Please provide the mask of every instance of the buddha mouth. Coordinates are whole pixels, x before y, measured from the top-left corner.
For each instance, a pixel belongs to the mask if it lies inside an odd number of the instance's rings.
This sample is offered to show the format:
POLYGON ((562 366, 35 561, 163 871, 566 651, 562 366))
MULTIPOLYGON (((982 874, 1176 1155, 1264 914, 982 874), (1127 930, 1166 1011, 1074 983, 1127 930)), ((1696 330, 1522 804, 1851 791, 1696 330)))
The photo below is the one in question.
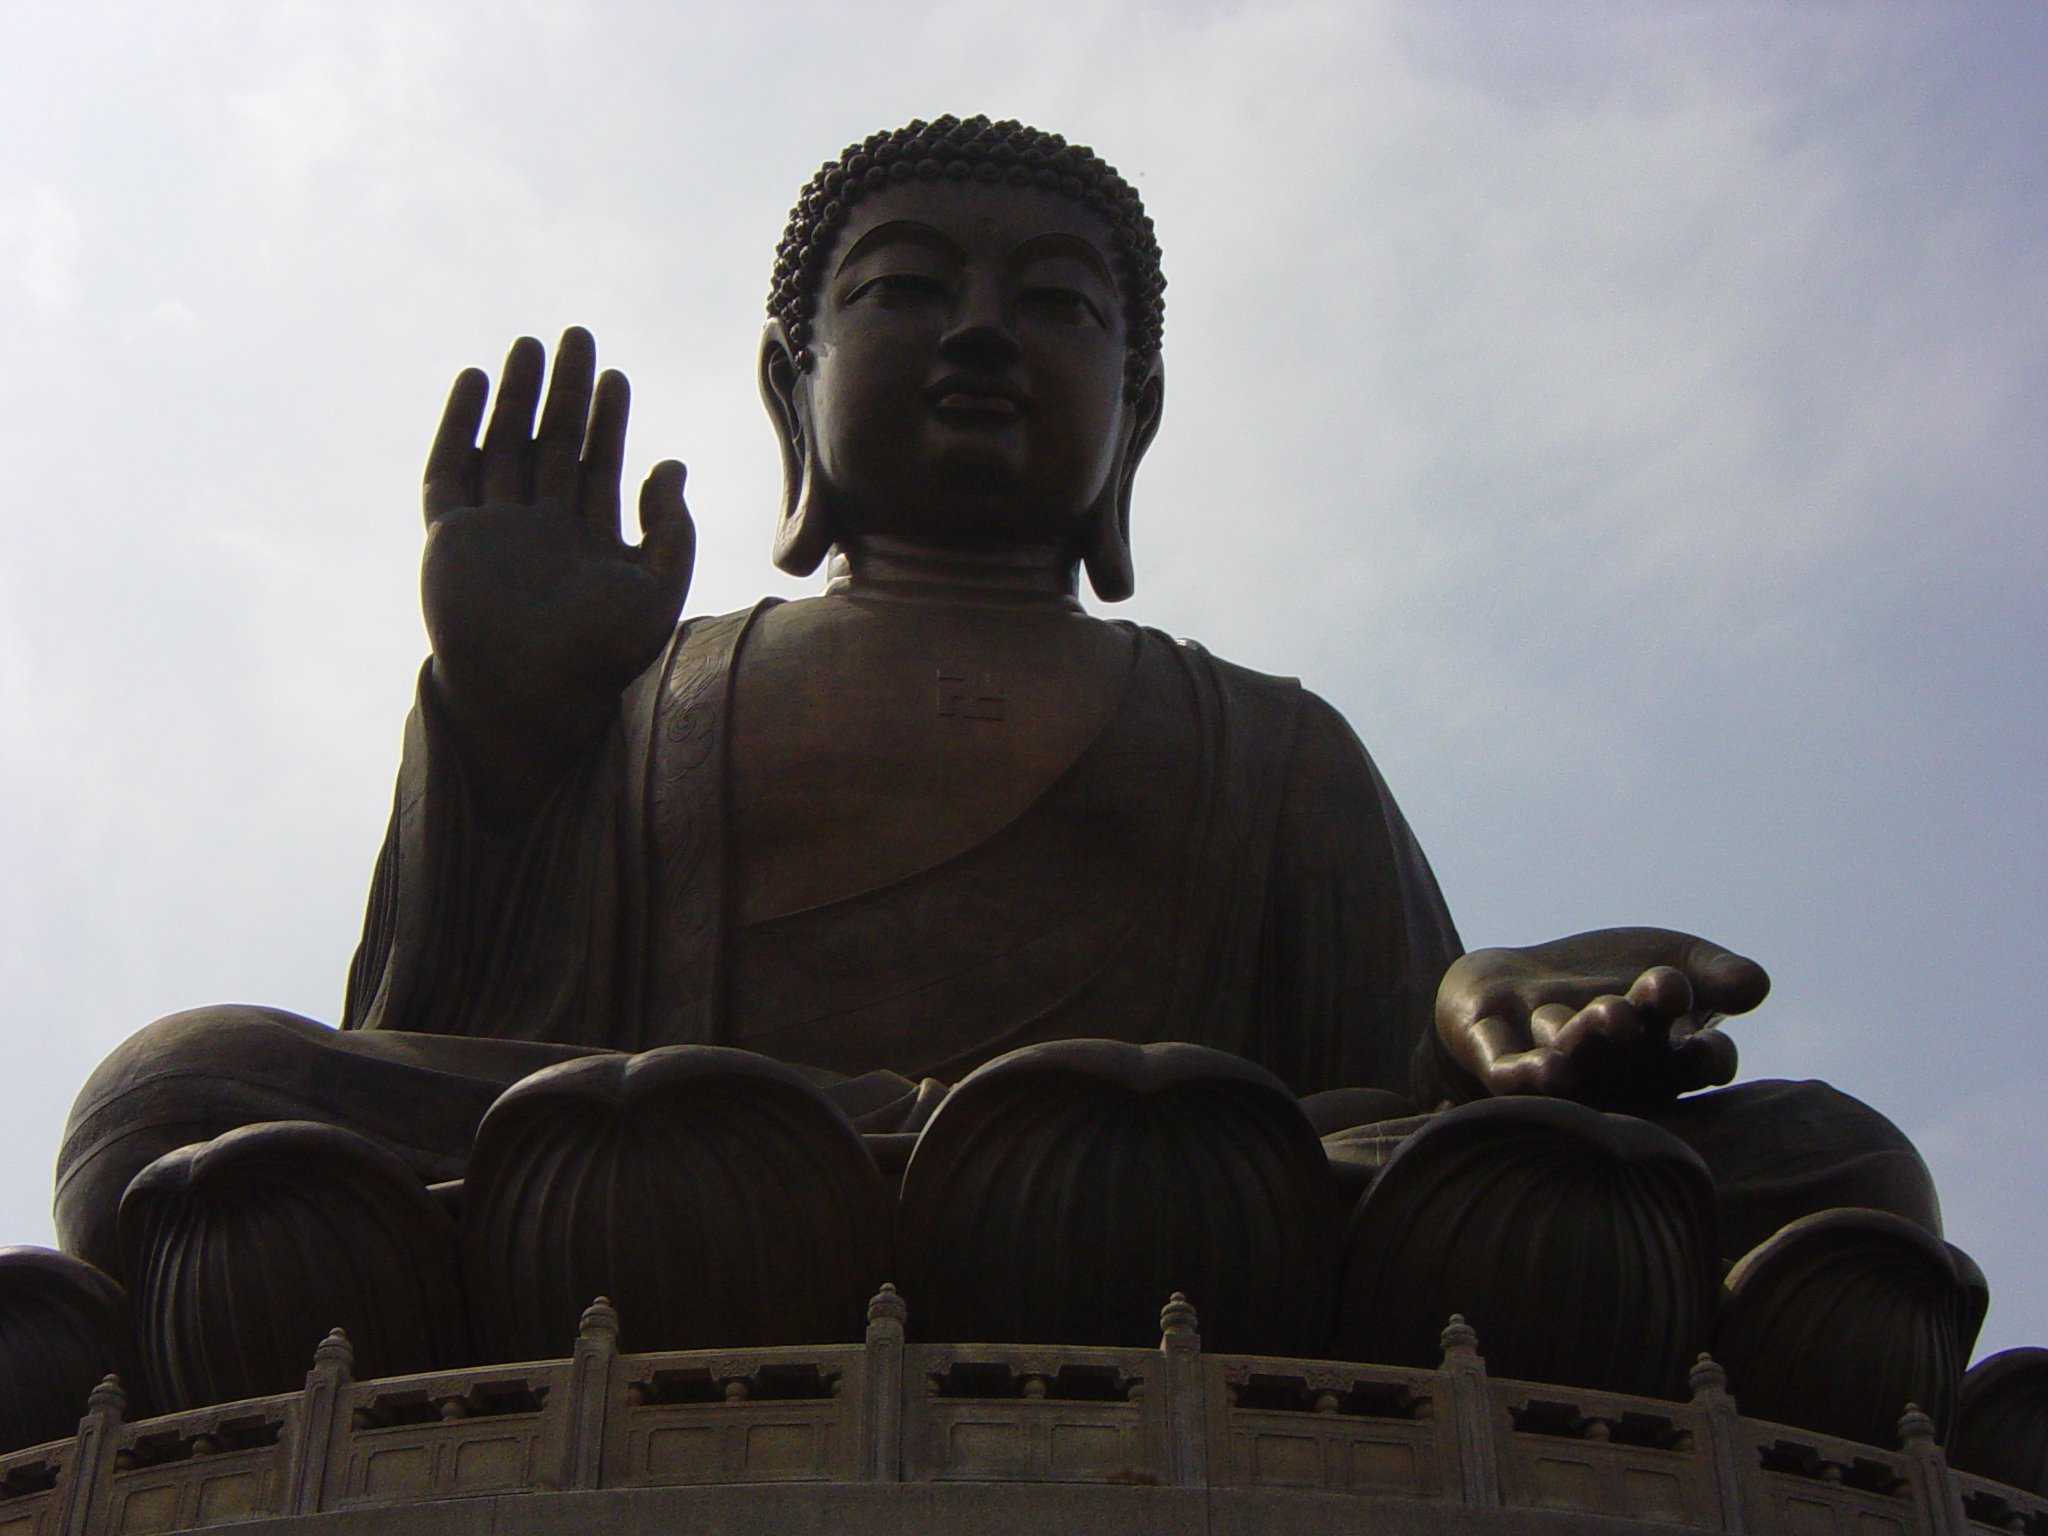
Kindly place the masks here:
POLYGON ((958 425, 975 426, 1005 425, 1029 414, 1031 406, 1029 396, 1020 388, 1003 380, 969 376, 952 375, 929 387, 924 393, 933 413, 941 419, 958 425))

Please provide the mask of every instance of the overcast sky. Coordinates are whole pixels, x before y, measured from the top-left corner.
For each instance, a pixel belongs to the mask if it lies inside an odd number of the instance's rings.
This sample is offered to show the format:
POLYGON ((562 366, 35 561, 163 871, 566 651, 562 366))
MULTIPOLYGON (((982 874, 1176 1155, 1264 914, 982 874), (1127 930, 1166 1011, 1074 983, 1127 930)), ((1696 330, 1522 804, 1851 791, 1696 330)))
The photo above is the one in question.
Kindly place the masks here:
POLYGON ((703 538, 692 612, 800 590, 767 564, 778 472, 751 378, 770 257, 790 200, 818 162, 871 130, 946 111, 1020 117, 1095 146, 1147 197, 1166 254, 1168 416, 1138 487, 1136 617, 1317 689, 1353 719, 1429 850, 1468 944, 1521 943, 1620 922, 1705 932, 1764 961, 1777 989, 1738 1029, 1745 1076, 1823 1076, 1893 1115, 1931 1159, 1956 1240, 1986 1267, 1995 1299, 1979 1351, 2048 1340, 2048 776, 2048 516, 2048 8, 2032 3, 1208 3, 594 3, 326 0, 156 4, 0 0, 0 1154, 0 1241, 48 1242, 48 1172, 71 1094, 113 1043, 158 1015, 212 1001, 260 1001, 335 1020, 424 638, 417 613, 418 469, 450 376, 582 322, 636 385, 631 469, 682 456, 703 538))

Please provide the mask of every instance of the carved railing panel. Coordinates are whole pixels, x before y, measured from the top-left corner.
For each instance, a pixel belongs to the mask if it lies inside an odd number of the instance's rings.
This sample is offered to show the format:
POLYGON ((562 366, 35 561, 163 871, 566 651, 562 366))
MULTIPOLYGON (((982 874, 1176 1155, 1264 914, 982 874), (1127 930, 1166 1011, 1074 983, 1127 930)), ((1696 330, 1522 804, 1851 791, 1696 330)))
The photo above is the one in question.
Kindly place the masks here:
POLYGON ((0 1536, 52 1536, 59 1478, 68 1466, 74 1442, 66 1440, 0 1456, 0 1536))
POLYGON ((116 1536, 146 1536, 150 1533, 209 1527, 283 1512, 284 1465, 279 1448, 294 1427, 300 1400, 293 1394, 161 1417, 122 1427, 114 1437, 114 1457, 104 1499, 105 1529, 116 1536))
POLYGON ((2048 1536, 2048 1500, 1988 1479, 1952 1470, 1951 1477, 1969 1536, 1987 1531, 2012 1533, 2016 1536, 2048 1536))
POLYGON ((2048 1499, 1949 1468, 1926 1414, 1909 1409, 1892 1450, 1739 1417, 1719 1366, 1703 1357, 1691 1374, 1692 1398, 1676 1402, 1489 1378, 1473 1331, 1454 1318, 1436 1370, 1201 1352, 1192 1309, 1178 1298, 1164 1310, 1158 1350, 1020 1345, 905 1344, 903 1302, 887 1289, 872 1305, 864 1344, 620 1355, 615 1313, 601 1301, 587 1311, 571 1359, 354 1382, 341 1336, 323 1342, 303 1391, 126 1424, 122 1391, 110 1380, 95 1390, 75 1438, 0 1457, 0 1536, 149 1536, 271 1517, 554 1490, 792 1483, 1044 1483, 1311 1491, 1328 1496, 1566 1512, 1751 1536, 2048 1536, 2048 1499))
POLYGON ((1219 1452, 1209 1463, 1213 1485, 1311 1488, 1370 1495, 1438 1499, 1457 1481, 1454 1471, 1447 1476, 1443 1426, 1437 1416, 1438 1383, 1434 1372, 1304 1361, 1255 1360, 1243 1357, 1210 1357, 1205 1360, 1205 1406, 1210 1442, 1219 1452))
POLYGON ((1489 1383, 1505 1503, 1536 1508, 1554 1508, 1712 1528, 1720 1523, 1720 1501, 1711 1457, 1700 1453, 1712 1440, 1704 1406, 1498 1380, 1489 1383))
POLYGON ((620 1356, 613 1372, 613 1393, 606 1422, 603 1486, 637 1487, 793 1481, 851 1481, 858 1477, 863 1355, 860 1345, 772 1350, 691 1352, 620 1356))
POLYGON ((328 1509, 526 1490, 554 1485, 552 1462, 559 1462, 559 1414, 549 1415, 547 1406, 563 1392, 567 1368, 560 1362, 400 1377, 351 1385, 341 1398, 338 1453, 330 1459, 320 1507, 328 1509))
POLYGON ((902 1451, 904 1481, 1102 1482, 1145 1485, 1166 1482, 1164 1438, 1157 1420, 1163 1385, 1156 1351, 1004 1346, 913 1346, 905 1351, 902 1451))

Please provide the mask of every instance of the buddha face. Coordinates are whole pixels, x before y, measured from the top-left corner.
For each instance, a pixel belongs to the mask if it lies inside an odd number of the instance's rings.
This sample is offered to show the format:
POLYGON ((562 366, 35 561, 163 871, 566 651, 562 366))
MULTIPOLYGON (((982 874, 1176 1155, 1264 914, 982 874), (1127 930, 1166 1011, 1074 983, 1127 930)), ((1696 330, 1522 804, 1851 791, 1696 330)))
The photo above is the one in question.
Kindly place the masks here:
POLYGON ((825 506, 834 538, 886 533, 956 547, 1050 546, 1077 553, 1096 519, 1110 515, 1156 425, 1160 397, 1156 369, 1133 401, 1125 399, 1126 347, 1122 302, 1110 267, 1108 227, 1077 202, 1034 188, 941 181, 910 183, 873 194, 856 205, 827 262, 809 342, 814 366, 799 375, 771 326, 763 381, 825 506))

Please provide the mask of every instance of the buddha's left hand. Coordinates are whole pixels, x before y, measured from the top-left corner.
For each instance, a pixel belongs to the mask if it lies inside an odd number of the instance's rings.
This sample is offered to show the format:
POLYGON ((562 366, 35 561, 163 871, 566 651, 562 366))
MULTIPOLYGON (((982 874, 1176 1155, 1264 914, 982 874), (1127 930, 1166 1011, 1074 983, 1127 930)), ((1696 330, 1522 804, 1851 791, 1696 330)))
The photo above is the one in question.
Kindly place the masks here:
POLYGON ((1548 1095, 1613 1109, 1655 1104, 1696 1089, 1727 1083, 1735 1076, 1736 1044, 1716 1026, 1721 1016, 1752 1010, 1767 994, 1770 980, 1761 966, 1703 939, 1663 929, 1631 928, 1594 931, 1523 949, 1493 949, 1471 952, 1452 964, 1440 984, 1434 1013, 1438 1035, 1450 1055, 1494 1095, 1548 1095))

